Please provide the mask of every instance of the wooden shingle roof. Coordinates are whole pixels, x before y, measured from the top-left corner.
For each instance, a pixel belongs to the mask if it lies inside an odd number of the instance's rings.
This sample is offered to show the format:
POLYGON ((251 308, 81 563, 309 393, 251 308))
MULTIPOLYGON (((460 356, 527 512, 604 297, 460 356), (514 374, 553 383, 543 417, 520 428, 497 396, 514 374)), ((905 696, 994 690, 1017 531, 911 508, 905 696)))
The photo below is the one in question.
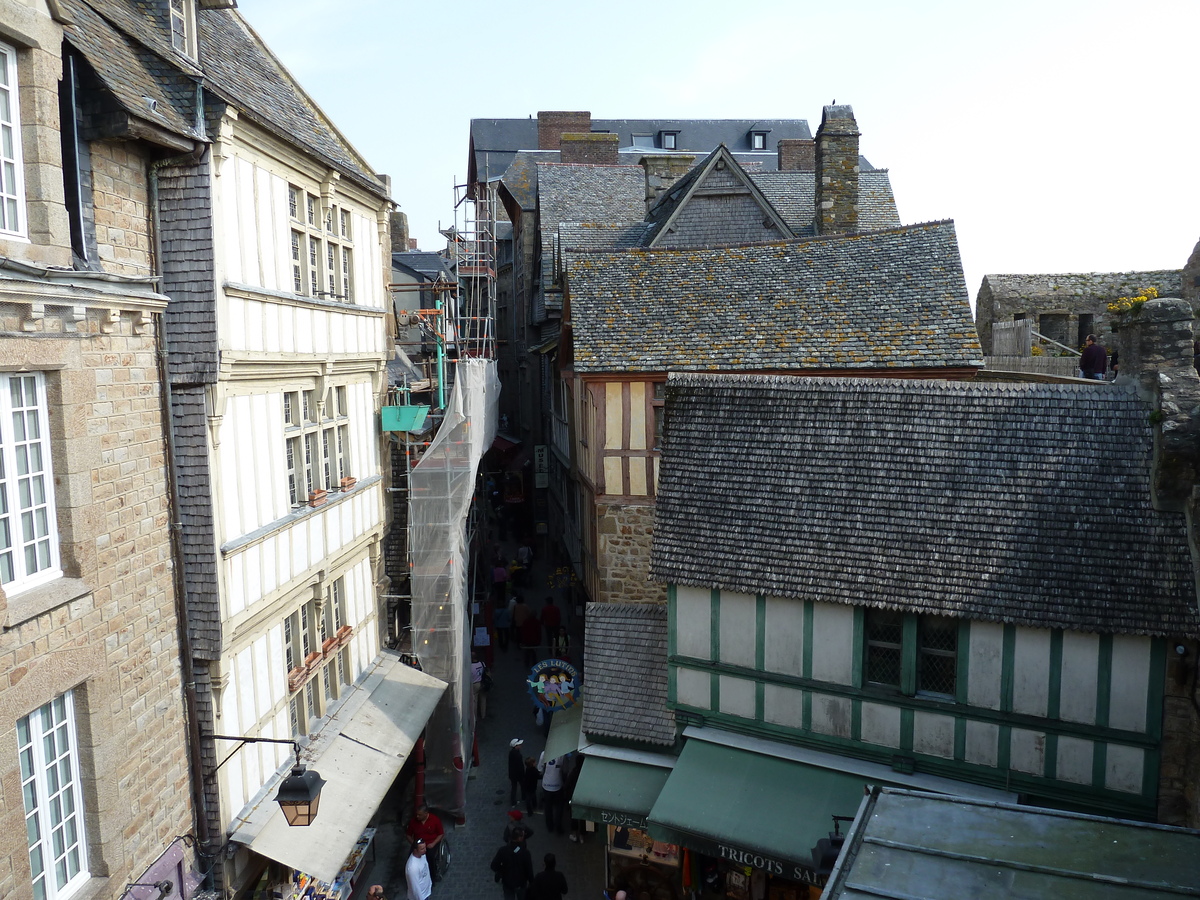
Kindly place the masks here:
POLYGON ((984 362, 968 301, 953 224, 945 221, 885 231, 724 248, 567 253, 566 262, 575 371, 582 373, 727 370, 762 371, 977 368, 984 362))
POLYGON ((1047 385, 685 374, 670 377, 650 573, 660 581, 832 603, 862 605, 1045 628, 1152 635, 1199 635, 1200 625, 1184 515, 1152 508, 1149 478, 1153 441, 1149 407, 1131 390, 1115 386, 1047 385))

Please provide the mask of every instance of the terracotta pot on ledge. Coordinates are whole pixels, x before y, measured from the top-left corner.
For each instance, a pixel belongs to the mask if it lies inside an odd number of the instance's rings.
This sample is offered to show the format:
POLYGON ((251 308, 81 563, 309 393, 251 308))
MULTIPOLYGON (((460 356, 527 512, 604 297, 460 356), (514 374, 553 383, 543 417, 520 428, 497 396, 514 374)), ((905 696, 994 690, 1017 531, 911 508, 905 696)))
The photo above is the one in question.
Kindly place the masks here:
POLYGON ((356 484, 357 479, 352 476, 345 476, 340 481, 340 485, 343 492, 351 490, 356 484))
POLYGON ((319 489, 312 491, 309 495, 308 506, 315 508, 324 504, 327 498, 327 491, 323 489, 319 489))

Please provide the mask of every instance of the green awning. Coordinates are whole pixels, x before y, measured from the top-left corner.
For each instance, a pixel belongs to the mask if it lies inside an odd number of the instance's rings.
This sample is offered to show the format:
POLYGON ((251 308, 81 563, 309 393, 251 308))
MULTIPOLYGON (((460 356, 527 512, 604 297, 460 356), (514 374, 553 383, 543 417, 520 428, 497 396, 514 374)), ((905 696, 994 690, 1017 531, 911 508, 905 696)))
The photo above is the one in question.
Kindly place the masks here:
POLYGON ((620 825, 645 830, 649 813, 671 773, 669 768, 601 757, 589 756, 585 759, 571 802, 571 817, 607 824, 620 825))
POLYGON ((811 848, 833 829, 832 815, 854 817, 864 796, 865 778, 858 776, 694 739, 688 741, 649 816, 649 834, 655 839, 686 846, 703 853, 760 868, 791 879, 813 883, 811 848))
POLYGON ((582 716, 582 703, 577 703, 568 709, 555 712, 552 716, 551 723, 544 750, 545 760, 554 759, 577 751, 580 743, 582 716))

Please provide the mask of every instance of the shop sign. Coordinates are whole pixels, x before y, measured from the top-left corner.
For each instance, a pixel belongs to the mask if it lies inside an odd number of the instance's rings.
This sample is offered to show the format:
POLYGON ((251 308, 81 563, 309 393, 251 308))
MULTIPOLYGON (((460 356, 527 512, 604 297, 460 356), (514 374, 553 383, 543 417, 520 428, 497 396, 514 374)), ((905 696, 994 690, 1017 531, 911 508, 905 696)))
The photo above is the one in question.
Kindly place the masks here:
POLYGON ((537 663, 526 678, 530 693, 537 707, 549 712, 559 711, 571 708, 580 700, 580 679, 578 671, 572 664, 564 660, 552 658, 537 663))
POLYGON ((535 488, 547 488, 549 483, 549 470, 548 445, 535 445, 534 449, 535 481, 535 488))
POLYGON ((646 831, 648 827, 648 821, 646 817, 623 813, 607 811, 601 811, 601 819, 604 824, 637 829, 642 831, 646 831))
POLYGON ((823 886, 827 879, 819 875, 812 868, 797 863, 781 861, 752 850, 746 850, 718 843, 718 856, 737 865, 748 866, 763 870, 768 874, 816 886, 823 886))

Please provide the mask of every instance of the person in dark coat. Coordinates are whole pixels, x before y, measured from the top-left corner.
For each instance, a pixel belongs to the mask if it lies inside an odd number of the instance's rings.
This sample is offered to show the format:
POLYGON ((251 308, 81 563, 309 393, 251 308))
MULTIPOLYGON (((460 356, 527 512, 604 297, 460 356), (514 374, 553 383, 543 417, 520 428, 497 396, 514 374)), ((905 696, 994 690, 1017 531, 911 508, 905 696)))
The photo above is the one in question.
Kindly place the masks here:
POLYGON ((532 757, 526 757, 524 761, 524 768, 522 778, 522 794, 526 807, 527 814, 532 815, 536 812, 538 787, 540 776, 536 764, 536 760, 532 757))
POLYGON ((521 739, 515 738, 510 741, 510 749, 508 757, 508 778, 510 782, 510 807, 516 807, 518 800, 518 790, 523 783, 525 769, 523 757, 520 749, 523 744, 521 739))
POLYGON ((530 900, 561 900, 568 891, 568 886, 564 875, 556 870, 556 856, 552 853, 547 853, 544 858, 544 870, 535 877, 529 893, 530 900))
POLYGON ((1085 346, 1080 359, 1080 368, 1084 379, 1104 380, 1107 367, 1107 354, 1105 348, 1098 343, 1095 334, 1090 334, 1086 336, 1085 346))
POLYGON ((513 838, 510 842, 499 848, 491 862, 491 868, 495 875, 495 880, 502 885, 504 900, 525 900, 526 892, 534 874, 531 854, 525 845, 525 833, 523 829, 514 829, 513 838))

